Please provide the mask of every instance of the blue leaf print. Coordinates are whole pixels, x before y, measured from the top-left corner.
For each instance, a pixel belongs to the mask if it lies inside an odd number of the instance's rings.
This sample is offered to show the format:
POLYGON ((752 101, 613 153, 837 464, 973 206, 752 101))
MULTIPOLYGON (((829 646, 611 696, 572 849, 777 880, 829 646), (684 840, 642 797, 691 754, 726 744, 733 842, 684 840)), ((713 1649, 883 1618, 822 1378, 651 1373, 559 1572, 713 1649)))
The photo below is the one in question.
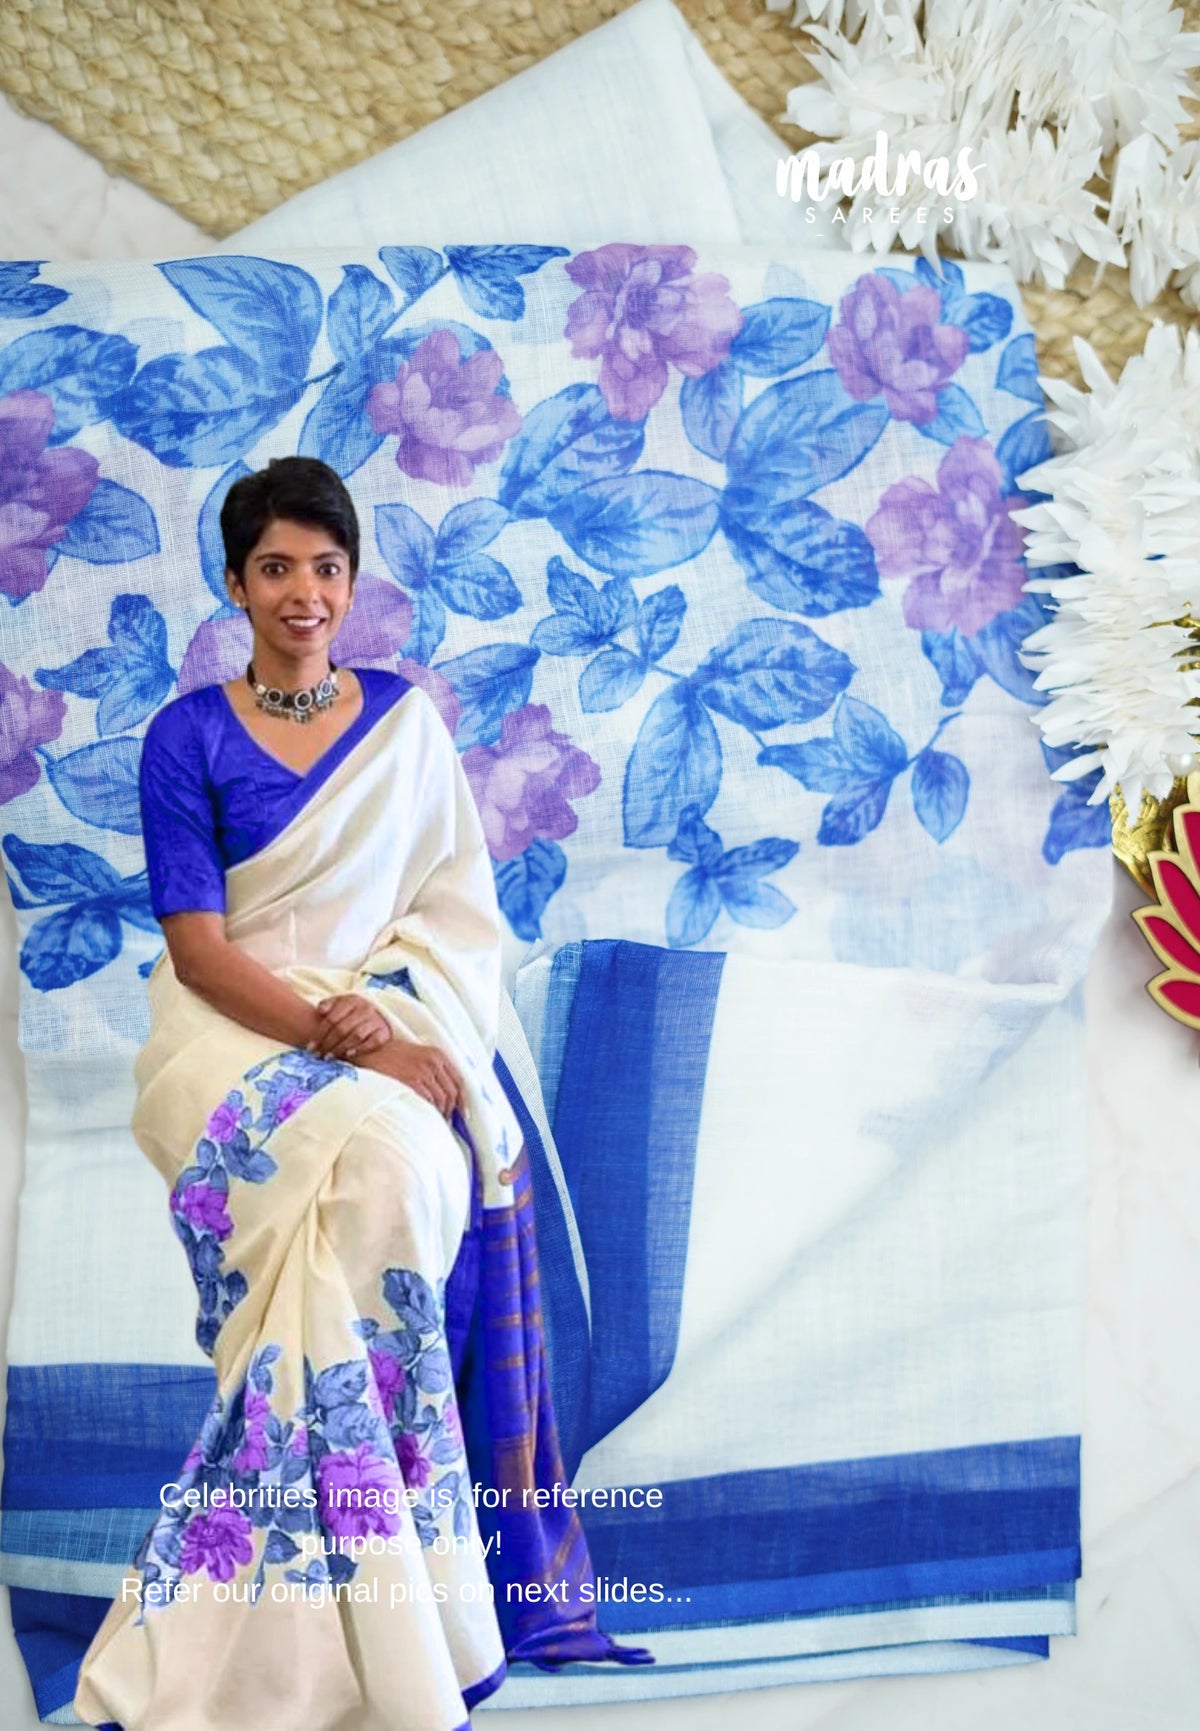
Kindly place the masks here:
MULTIPOLYGON (((29 894, 51 903, 76 899, 81 896, 105 896, 120 889, 122 881, 112 866, 100 856, 89 850, 70 843, 46 844, 28 842, 10 832, 3 837, 3 847, 19 873, 29 894)), ((14 903, 23 907, 34 905, 20 898, 14 892, 14 903)))
POLYGON ((289 1562, 299 1554, 299 1548, 288 1535, 276 1527, 268 1535, 264 1553, 265 1562, 275 1564, 289 1562))
POLYGON ((720 883, 721 896, 726 910, 737 923, 750 928, 775 929, 793 916, 796 911, 795 905, 780 891, 751 877, 736 877, 720 883))
POLYGON ((862 701, 847 696, 839 703, 833 725, 833 739, 845 758, 863 779, 879 777, 893 778, 904 770, 908 762, 905 744, 880 711, 862 701))
POLYGON ((880 438, 890 418, 886 406, 855 402, 845 390, 836 372, 831 369, 803 374, 763 390, 741 415, 727 454, 728 484, 761 493, 769 503, 785 497, 806 496, 844 475, 859 464, 880 438))
POLYGON ((838 793, 854 779, 854 769, 832 737, 826 736, 798 744, 768 746, 759 751, 756 761, 759 765, 779 768, 791 776, 809 791, 838 793))
POLYGON ((444 516, 437 532, 435 558, 437 563, 453 563, 477 552, 491 543, 510 520, 509 513, 492 499, 477 498, 453 506, 444 516))
POLYGON ((704 822, 700 807, 691 805, 684 808, 680 816, 676 832, 667 848, 668 859, 697 865, 707 870, 715 869, 722 855, 722 844, 720 835, 704 822))
POLYGON ((119 892, 108 900, 123 921, 141 929, 157 934, 160 930, 160 924, 152 909, 147 874, 141 873, 136 878, 123 880, 119 892))
POLYGON ((1012 424, 1001 437, 996 446, 996 457, 1002 467, 1002 494, 1027 493, 1030 498, 1042 498, 1046 495, 1018 487, 1018 477, 1033 466, 1049 459, 1053 453, 1043 412, 1038 409, 1012 424))
POLYGON ((401 290, 403 297, 402 311, 406 311, 447 273, 448 267, 438 251, 422 246, 388 246, 380 249, 378 255, 388 273, 401 290))
POLYGON ((678 639, 687 605, 683 591, 676 585, 670 585, 648 596, 637 612, 637 637, 639 652, 644 663, 653 664, 671 651, 678 639))
POLYGON ((136 349, 126 338, 70 325, 58 325, 24 335, 0 350, 0 396, 21 389, 35 389, 52 399, 56 419, 49 443, 56 446, 70 439, 82 428, 108 418, 113 398, 127 385, 136 368, 136 349))
POLYGON ((1050 866, 1058 865, 1066 852, 1082 848, 1108 848, 1112 842, 1112 821, 1108 802, 1103 800, 1094 805, 1087 803, 1099 782, 1101 772, 1097 770, 1091 774, 1067 784, 1064 792, 1052 808, 1042 848, 1043 857, 1050 866))
POLYGON ((941 701, 944 706, 954 707, 963 703, 983 670, 971 646, 971 640, 964 637, 956 626, 949 631, 941 633, 926 630, 921 633, 921 649, 937 673, 942 685, 941 701))
POLYGON ((34 676, 41 686, 99 700, 96 722, 98 734, 107 736, 138 725, 164 701, 176 676, 167 659, 167 630, 163 619, 145 595, 123 594, 113 598, 107 630, 112 648, 86 651, 74 661, 59 669, 38 669, 34 676))
POLYGON ((104 902, 72 905, 36 923, 28 933, 20 952, 20 967, 34 988, 44 992, 66 988, 100 970, 117 956, 123 946, 119 915, 104 902))
POLYGON ((923 436, 947 446, 952 445, 958 437, 980 437, 986 434, 985 423, 973 399, 962 387, 952 383, 947 385, 937 393, 937 414, 933 421, 925 423, 912 422, 914 429, 923 436))
POLYGON ((645 470, 591 483, 567 495, 548 514, 549 521, 576 554, 600 570, 632 578, 651 575, 694 558, 708 544, 717 526, 720 491, 693 478, 661 470, 645 470))
POLYGON ((442 1318, 436 1297, 428 1282, 414 1270, 397 1267, 385 1271, 382 1282, 382 1289, 385 1300, 400 1320, 421 1333, 442 1329, 442 1318))
POLYGON ((892 784, 891 778, 856 784, 829 800, 823 810, 817 840, 820 845, 829 846, 855 845, 878 826, 884 816, 892 784))
POLYGON ((832 792, 833 796, 824 806, 817 841, 823 845, 854 845, 882 821, 893 781, 908 765, 905 743, 876 708, 844 695, 835 714, 832 735, 797 745, 764 748, 759 754, 758 763, 783 769, 812 790, 832 792))
POLYGON ((56 793, 71 814, 91 826, 133 835, 141 834, 138 776, 141 742, 136 738, 120 737, 81 748, 57 759, 45 758, 47 775, 56 793))
POLYGON ((536 837, 525 851, 511 859, 494 865, 494 876, 500 908, 514 933, 528 942, 541 938, 540 920, 550 899, 565 880, 567 865, 565 853, 556 843, 536 837))
POLYGON ((587 713, 606 712, 618 708, 638 691, 645 677, 646 665, 642 658, 621 647, 611 647, 598 654, 581 673, 579 681, 580 706, 587 713))
POLYGON ((36 282, 43 261, 23 261, 19 262, 0 262, 0 318, 14 319, 39 317, 69 298, 68 292, 49 284, 36 282))
POLYGON ((426 587, 412 592, 413 620, 407 641, 403 646, 405 655, 427 665, 443 641, 446 627, 446 613, 441 601, 432 587, 426 587))
POLYGON ((1042 390, 1039 382, 1035 341, 1033 333, 1024 333, 1012 339, 1002 350, 995 381, 997 387, 1042 407, 1044 400, 1042 390))
POLYGON ((364 1359, 355 1359, 332 1365, 317 1377, 313 1387, 312 1400, 314 1405, 327 1409, 360 1401, 365 1391, 368 1365, 364 1359))
POLYGON ((445 254, 456 277, 464 300, 479 316, 517 321, 525 312, 525 298, 518 276, 534 273, 551 258, 569 255, 569 248, 557 246, 494 244, 477 246, 459 245, 445 247, 445 254))
POLYGON ((703 813, 713 804, 720 786, 722 764, 721 747, 715 727, 689 681, 678 680, 660 694, 646 713, 626 767, 623 791, 623 824, 625 845, 639 847, 665 846, 674 836, 683 808, 694 803, 703 813))
POLYGON ((966 810, 970 779, 965 765, 953 755, 926 748, 916 757, 912 780, 912 792, 915 812, 922 825, 938 844, 944 842, 958 826, 966 810))
POLYGON ((699 869, 694 867, 677 882, 668 901, 665 918, 668 945, 673 948, 686 947, 701 941, 711 929, 721 908, 721 896, 715 881, 699 869))
POLYGON ((720 462, 724 462, 730 440, 743 407, 744 385, 742 373, 727 359, 697 377, 685 377, 681 385, 679 401, 682 426, 687 437, 698 450, 720 462))
POLYGON ((543 651, 553 655, 589 654, 607 644, 635 621, 638 614, 637 600, 629 580, 623 577, 609 579, 598 589, 582 574, 573 571, 555 554, 547 565, 547 592, 555 613, 535 626, 530 641, 543 651))
POLYGON ((730 344, 729 361, 744 373, 759 377, 778 377, 804 364, 818 352, 824 341, 832 309, 823 303, 795 297, 777 297, 745 307, 743 326, 730 344))
POLYGON ((788 722, 807 722, 824 713, 848 686, 856 670, 852 660, 798 621, 763 618, 743 622, 700 664, 690 682, 705 704, 749 729, 772 728, 788 722))
POLYGON ((160 544, 156 519, 152 508, 139 494, 111 480, 102 478, 97 483, 84 509, 70 521, 59 545, 59 553, 97 564, 124 563, 160 552, 160 544))
POLYGON ((492 621, 509 615, 522 606, 522 596, 507 568, 488 554, 476 553, 455 561, 438 562, 430 580, 440 597, 453 611, 486 621, 492 621))
POLYGON ((206 497, 199 513, 197 531, 202 575, 211 592, 230 610, 231 606, 224 578, 225 566, 224 543, 220 528, 220 514, 226 495, 235 481, 251 473, 247 465, 239 460, 226 470, 214 485, 206 497))
POLYGON ((365 265, 343 265, 343 280, 330 296, 327 315, 327 331, 330 345, 338 359, 348 367, 357 366, 363 355, 386 331, 397 316, 397 309, 390 290, 365 265))
POLYGON ((304 421, 297 446, 297 455, 315 457, 333 467, 342 478, 347 478, 366 462, 384 442, 384 436, 374 431, 366 413, 366 397, 373 384, 381 381, 375 374, 390 376, 382 366, 377 366, 379 350, 362 357, 362 365, 340 371, 328 382, 304 421))
POLYGON ((820 617, 846 609, 871 605, 880 592, 874 547, 859 524, 835 518, 821 506, 802 498, 771 498, 758 489, 731 487, 721 497, 721 525, 734 555, 745 572, 750 588, 767 602, 784 610, 820 617))
POLYGON ((232 348, 249 356, 267 372, 302 380, 322 321, 325 300, 314 278, 296 265, 245 255, 226 255, 162 262, 156 267, 191 307, 211 324, 232 348))
POLYGON ((943 321, 960 325, 968 333, 970 353, 982 352, 1007 335, 1012 325, 1013 308, 1003 297, 985 292, 969 293, 965 291, 965 279, 961 268, 950 259, 940 258, 941 274, 923 257, 917 260, 914 273, 917 279, 938 290, 941 300, 943 321))
POLYGON ((305 382, 298 356, 292 371, 263 369, 243 351, 230 347, 212 347, 191 355, 175 354, 159 357, 140 369, 129 384, 110 404, 109 415, 119 432, 169 466, 206 468, 226 465, 242 455, 294 407, 304 393, 305 382))
POLYGON ((434 532, 421 516, 407 504, 376 505, 374 519, 376 540, 381 554, 393 576, 408 590, 418 590, 426 583, 433 568, 437 544, 434 532))
POLYGON ((328 313, 328 337, 338 360, 331 377, 306 418, 298 442, 298 454, 318 457, 345 478, 363 464, 383 443, 383 435, 375 432, 366 413, 367 394, 375 384, 394 378, 400 361, 409 358, 414 344, 407 336, 384 341, 384 334, 398 314, 390 290, 364 266, 343 266, 343 280, 330 298, 328 313))
POLYGON ((696 862, 677 884, 667 905, 666 920, 668 943, 673 947, 685 947, 706 937, 722 904, 735 921, 748 927, 775 928, 797 911, 788 898, 759 880, 768 873, 782 868, 797 854, 799 843, 774 836, 724 853, 719 835, 703 822, 698 807, 688 806, 681 815, 678 830, 668 849, 668 858, 696 862))
POLYGON ((499 739, 503 716, 527 703, 531 689, 533 670, 540 653, 536 648, 514 643, 502 643, 485 646, 438 665, 438 670, 450 683, 463 706, 454 740, 460 751, 476 744, 493 744, 499 739))
POLYGON ((1001 688, 1020 701, 1040 706, 1048 702, 1048 693, 1034 689, 1036 673, 1023 665, 1018 656, 1023 641, 1046 622, 1047 612, 1038 596, 1032 595, 1025 598, 1017 607, 995 617, 968 641, 982 667, 1001 688))
POLYGON ((509 441, 500 476, 498 502, 516 518, 547 516, 564 497, 590 481, 624 474, 639 460, 644 443, 644 423, 614 420, 597 386, 578 382, 537 404, 526 416, 518 433, 509 441))

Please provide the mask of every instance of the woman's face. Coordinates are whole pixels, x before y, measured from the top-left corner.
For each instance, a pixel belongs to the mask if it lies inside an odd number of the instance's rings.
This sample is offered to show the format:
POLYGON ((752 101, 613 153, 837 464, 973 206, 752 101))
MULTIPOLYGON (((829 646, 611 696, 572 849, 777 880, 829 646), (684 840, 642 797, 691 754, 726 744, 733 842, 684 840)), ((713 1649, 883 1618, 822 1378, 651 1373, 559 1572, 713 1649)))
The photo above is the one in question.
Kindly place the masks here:
POLYGON ((248 610, 258 647, 263 645, 288 662, 325 656, 349 609, 353 584, 349 555, 326 530, 283 518, 271 521, 247 557, 243 577, 227 571, 227 584, 232 600, 248 610))

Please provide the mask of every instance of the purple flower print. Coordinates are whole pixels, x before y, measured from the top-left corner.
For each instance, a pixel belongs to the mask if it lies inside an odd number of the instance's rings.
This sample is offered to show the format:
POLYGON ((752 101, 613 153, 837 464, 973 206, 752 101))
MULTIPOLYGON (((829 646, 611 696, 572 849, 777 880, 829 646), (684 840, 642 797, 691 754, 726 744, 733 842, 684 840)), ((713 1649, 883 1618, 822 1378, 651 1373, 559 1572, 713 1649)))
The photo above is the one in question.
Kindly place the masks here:
POLYGON ((968 333, 959 325, 941 323, 941 299, 935 289, 921 284, 901 293, 886 277, 871 274, 862 277, 840 302, 842 321, 827 333, 827 349, 846 391, 860 402, 882 393, 894 418, 924 426, 938 416, 937 392, 945 386, 966 356, 969 344, 968 333))
POLYGON ((197 1573, 202 1567, 214 1581, 229 1581, 238 1566, 250 1562, 253 1552, 250 1521, 239 1509, 219 1508, 206 1513, 198 1513, 189 1519, 183 1531, 179 1565, 183 1574, 197 1573))
POLYGON ((944 632, 956 627, 967 637, 975 634, 992 619, 1020 604, 1026 574, 1022 564, 1023 532, 1010 514, 1025 502, 1017 496, 1000 497, 1001 468, 986 440, 960 437, 939 464, 936 489, 923 479, 911 476, 887 488, 865 528, 875 550, 880 576, 910 582, 902 600, 905 623, 915 629, 944 632))
POLYGON ((42 392, 24 389, 0 397, 0 589, 16 602, 43 588, 48 572, 45 552, 62 537, 70 521, 84 509, 96 485, 99 472, 98 459, 86 452, 66 447, 46 449, 54 422, 53 401, 42 392))
POLYGON ((428 1484, 432 1474, 431 1464, 422 1453, 416 1436, 406 1431, 396 1440, 396 1452, 402 1474, 406 1485, 412 1488, 423 1488, 428 1484))
POLYGON ((233 1470, 239 1473, 260 1472, 266 1470, 269 1464, 269 1448, 265 1425, 271 1416, 270 1399, 265 1392, 248 1387, 244 1402, 244 1432, 242 1445, 233 1456, 232 1463, 233 1470))
POLYGON ((711 371, 727 357, 732 339, 742 329, 743 315, 731 295, 728 279, 715 273, 691 277, 697 254, 687 246, 610 243, 568 259, 565 271, 585 291, 570 304, 564 329, 576 358, 601 358, 598 386, 611 414, 618 419, 642 421, 667 388, 669 363, 687 377, 698 377, 711 371))
POLYGON ((205 1135, 212 1140, 222 1144, 230 1142, 241 1127, 244 1103, 240 1092, 235 1092, 218 1105, 208 1119, 205 1129, 205 1135))
POLYGON ((407 1381, 404 1368, 393 1354, 373 1348, 369 1352, 370 1365, 385 1417, 390 1418, 394 1409, 395 1398, 403 1389, 407 1381))
POLYGON ((335 1537, 364 1537, 372 1533, 388 1535, 397 1532, 400 1526, 398 1507, 392 1508, 388 1504, 397 1504, 403 1488, 397 1484, 395 1462, 385 1460, 374 1454, 369 1444, 361 1443, 355 1449, 328 1453, 322 1458, 318 1470, 321 1521, 335 1537), (368 1498, 369 1491, 375 1491, 375 1497, 368 1498))
POLYGON ((293 1115, 311 1096, 302 1086, 294 1086, 281 1095, 275 1107, 272 1127, 277 1127, 293 1115))
POLYGON ((400 364, 395 380, 375 385, 367 397, 367 414, 374 432, 399 436, 395 462, 406 474, 447 486, 470 486, 476 465, 498 459, 506 441, 520 429, 522 417, 512 401, 495 390, 504 369, 494 349, 482 348, 464 359, 456 333, 441 328, 422 339, 409 361, 400 364))
POLYGON ((199 1231, 211 1232, 221 1242, 232 1234, 234 1227, 227 1211, 227 1193, 200 1180, 176 1193, 175 1211, 199 1231))
POLYGON ((308 1434, 307 1427, 302 1423, 297 1423, 290 1445, 290 1454, 300 1457, 308 1452, 308 1434))
POLYGON ((431 698, 452 737, 456 731, 461 714, 461 703, 451 684, 442 673, 411 658, 406 657, 397 663, 397 671, 412 684, 421 686, 431 698))
POLYGON ((492 859, 503 862, 523 852, 534 838, 560 839, 574 833, 579 821, 568 800, 594 792, 601 778, 600 766, 585 752, 572 746, 568 736, 553 729, 548 706, 529 704, 504 716, 500 740, 495 746, 472 745, 462 756, 462 763, 477 804, 492 859))
MULTIPOLYGON (((24 677, 18 677, 0 662, 0 803, 5 803, 29 791, 39 778, 39 763, 34 751, 60 735, 65 713, 65 698, 59 691, 36 691, 24 677)), ((4 514, 0 508, 0 524, 4 514)))

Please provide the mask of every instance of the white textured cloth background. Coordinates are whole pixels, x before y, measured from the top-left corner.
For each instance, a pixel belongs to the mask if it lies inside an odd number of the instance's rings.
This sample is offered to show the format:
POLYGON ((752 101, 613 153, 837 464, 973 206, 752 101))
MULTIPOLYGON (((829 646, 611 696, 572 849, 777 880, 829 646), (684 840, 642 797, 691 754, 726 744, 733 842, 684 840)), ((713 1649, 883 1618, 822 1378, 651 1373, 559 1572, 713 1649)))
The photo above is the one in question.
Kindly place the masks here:
MULTIPOLYGON (((1200 1394, 1194 1371, 1193 1320, 1200 1305, 1200 1259, 1196 1252, 1200 1173, 1192 1145, 1200 1091, 1196 1038, 1161 1015, 1142 990, 1156 966, 1127 914, 1142 896, 1118 873, 1114 909, 1088 980, 1093 1151, 1088 1192, 1089 1297, 1083 1449, 1083 1576, 1078 1585, 1078 1637, 1054 1643, 1050 1662, 979 1673, 802 1686, 740 1694, 735 1709, 747 1728, 828 1726, 835 1731, 973 1726, 1034 1731, 1192 1731, 1200 1679, 1200 1394)), ((531 240, 562 243, 606 233, 631 240, 819 241, 819 233, 774 193, 775 138, 716 72, 668 0, 642 0, 611 23, 421 133, 256 223, 243 238, 259 247, 368 241, 531 240)), ((180 256, 211 249, 209 238, 134 186, 115 180, 69 141, 0 105, 0 257, 180 256)), ((15 1034, 16 975, 13 917, 5 897, 0 945, 0 1305, 7 1321, 21 1164, 22 1083, 15 1034)), ((708 1698, 504 1715, 502 1731, 627 1731, 687 1724, 690 1731, 725 1725, 732 1699, 708 1698)), ((6 1618, 0 1621, 0 1705, 5 1731, 31 1731, 39 1723, 6 1618)))

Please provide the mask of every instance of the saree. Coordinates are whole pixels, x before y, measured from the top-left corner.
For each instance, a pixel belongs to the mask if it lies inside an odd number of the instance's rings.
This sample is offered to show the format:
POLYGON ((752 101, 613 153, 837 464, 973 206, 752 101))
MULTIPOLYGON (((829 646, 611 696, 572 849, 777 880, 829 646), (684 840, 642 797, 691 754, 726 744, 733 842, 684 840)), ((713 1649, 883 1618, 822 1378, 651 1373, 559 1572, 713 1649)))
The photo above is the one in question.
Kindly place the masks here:
POLYGON ((215 1399, 82 1664, 74 1705, 83 1721, 138 1731, 449 1731, 502 1682, 511 1658, 553 1668, 573 1660, 648 1661, 597 1630, 588 1550, 575 1512, 534 1494, 564 1478, 545 1373, 529 1172, 520 1123, 493 1066, 501 998, 499 910, 479 815, 450 736, 426 693, 397 680, 398 695, 326 772, 304 777, 275 834, 226 873, 227 936, 311 1002, 350 991, 369 995, 399 1036, 440 1046, 463 1076, 464 1103, 450 1121, 406 1084, 350 1063, 288 1048, 230 1020, 179 982, 165 954, 150 976, 151 1033, 136 1062, 135 1139, 169 1186, 172 1223, 186 1251, 199 1298, 197 1337, 218 1373, 215 1399))

